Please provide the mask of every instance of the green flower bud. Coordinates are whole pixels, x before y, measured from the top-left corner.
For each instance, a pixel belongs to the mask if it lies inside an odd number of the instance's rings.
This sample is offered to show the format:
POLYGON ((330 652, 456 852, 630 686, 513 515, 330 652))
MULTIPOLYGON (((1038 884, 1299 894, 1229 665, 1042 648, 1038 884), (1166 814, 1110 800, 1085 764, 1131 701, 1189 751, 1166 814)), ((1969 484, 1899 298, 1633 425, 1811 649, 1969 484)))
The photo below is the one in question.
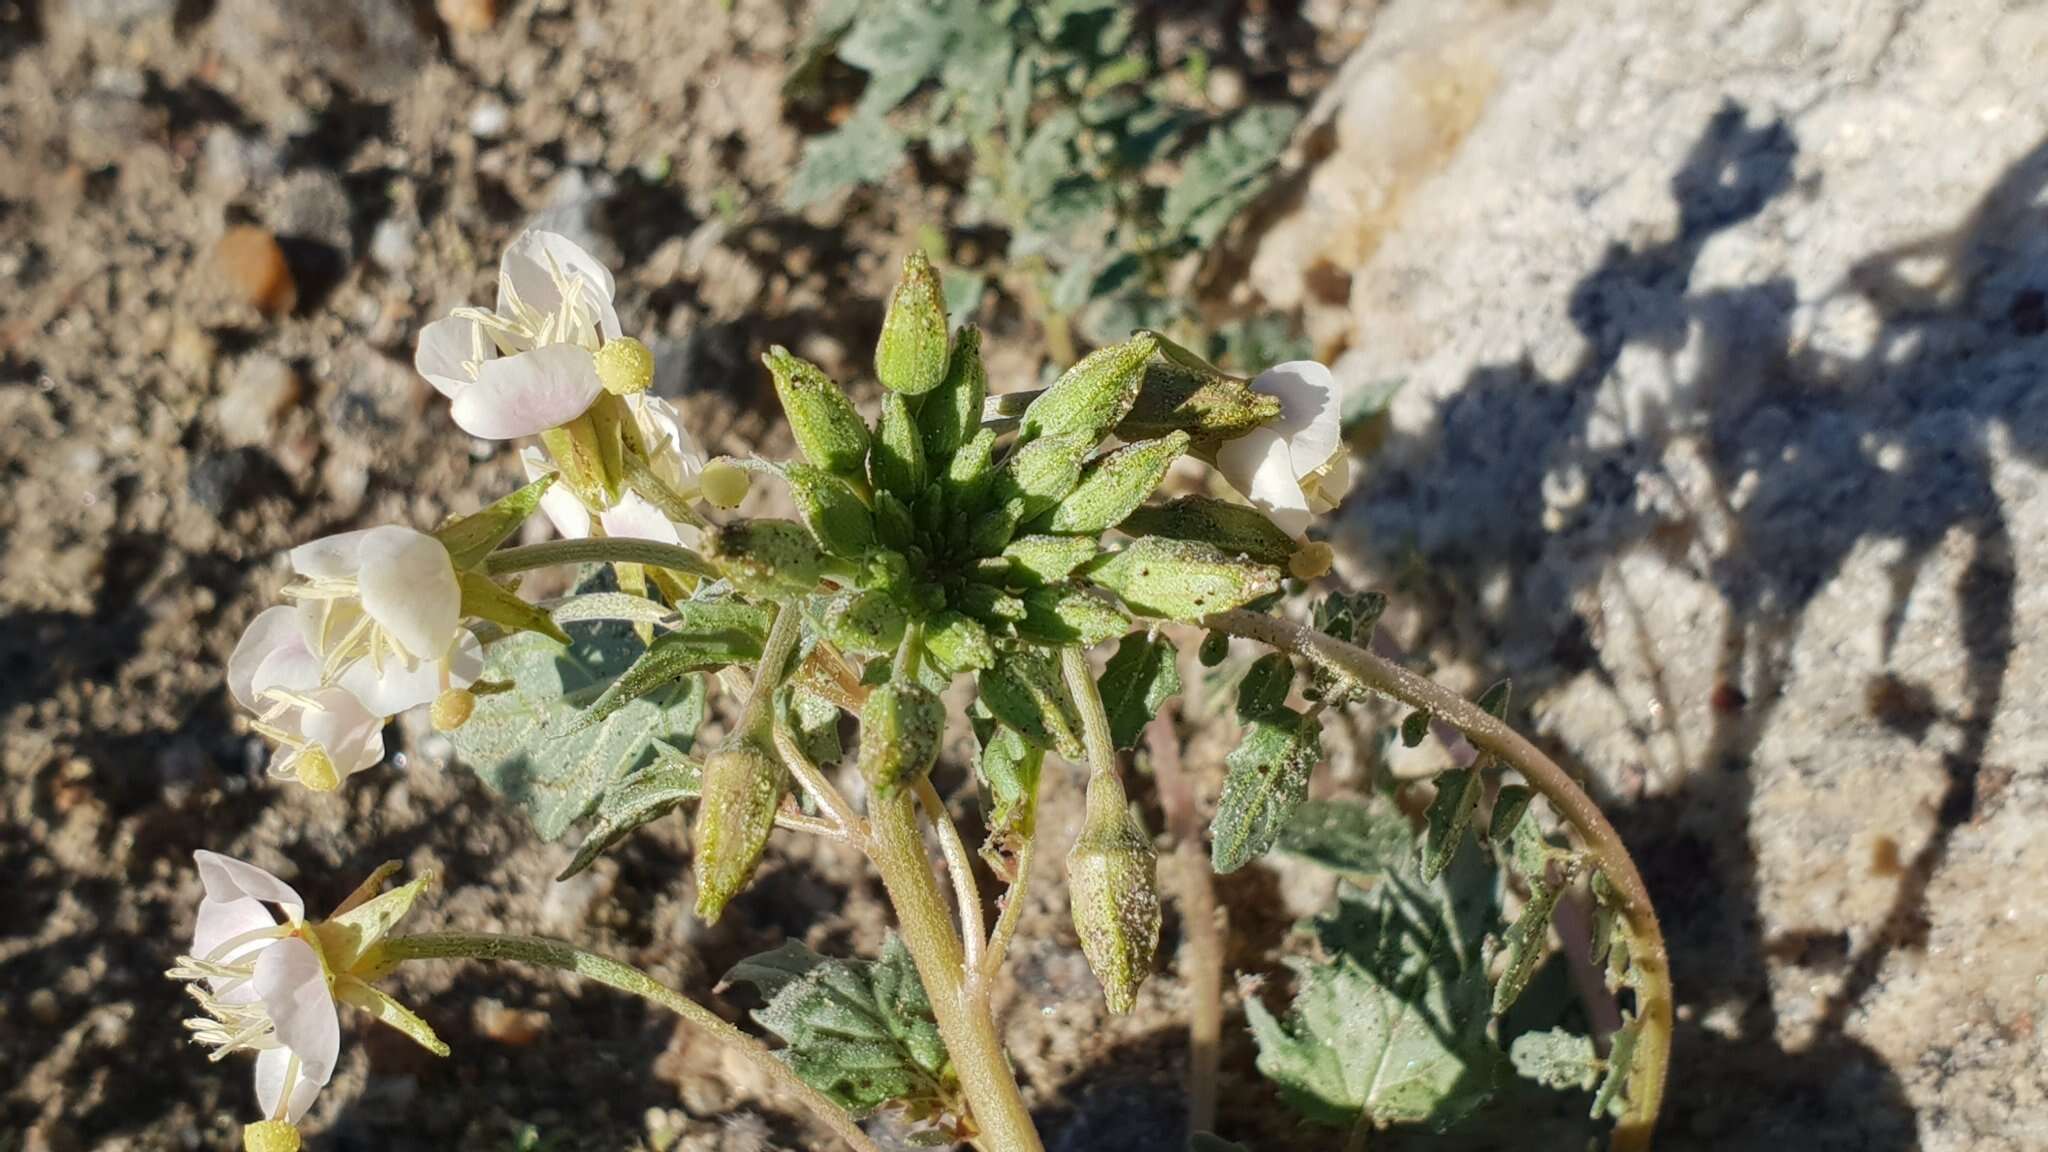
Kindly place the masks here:
POLYGON ((730 900, 747 886, 758 866, 790 778, 787 769, 780 759, 746 739, 712 753, 705 761, 701 779, 701 792, 694 825, 694 870, 698 887, 696 914, 705 923, 715 923, 730 900))
POLYGON ((962 329, 954 343, 945 379, 938 389, 927 395, 918 411, 918 421, 922 431, 926 457, 936 468, 948 460, 980 429, 987 384, 986 372, 980 356, 981 335, 977 327, 970 325, 962 329))
POLYGON ((865 781, 879 795, 887 795, 929 774, 944 735, 945 707, 937 693, 912 681, 891 681, 872 690, 860 713, 859 763, 865 781))
POLYGON ((1079 435, 1092 446, 1123 419, 1138 395, 1144 366, 1158 345, 1151 334, 1140 334, 1128 342, 1099 349, 1072 366, 1026 409, 1019 423, 1019 443, 1026 443, 1042 436, 1079 435))
POLYGON ((803 521, 827 552, 850 559, 859 558, 876 545, 874 516, 847 481, 823 469, 803 464, 790 464, 784 470, 793 500, 803 521))
POLYGON ((907 502, 916 499, 926 488, 927 472, 922 435, 906 400, 896 392, 887 392, 883 398, 869 459, 870 477, 875 487, 894 494, 907 502))
POLYGON ((1156 854, 1150 838, 1129 808, 1121 782, 1111 773, 1095 773, 1089 780, 1083 829, 1067 858, 1070 910, 1084 952, 1112 1013, 1125 1014, 1133 1010, 1138 989, 1152 970, 1162 918, 1156 878, 1156 854))
POLYGON ((654 360, 651 352, 645 344, 631 337, 620 337, 606 342, 594 355, 597 373, 602 385, 607 392, 622 396, 644 392, 652 382, 654 371, 654 360))
POLYGON ((946 377, 948 360, 947 320, 940 281, 922 250, 913 250, 904 260, 903 275, 890 300, 875 353, 876 378, 890 391, 907 395, 923 395, 939 387, 946 377))
POLYGON ((952 674, 989 667, 994 662, 995 653, 986 630, 974 620, 958 612, 948 610, 936 613, 927 621, 924 637, 925 651, 946 673, 952 674))
POLYGON ((1095 536, 1120 523, 1156 489, 1175 460, 1186 450, 1189 442, 1186 433, 1174 432, 1163 438, 1127 445, 1088 464, 1077 486, 1040 523, 1050 533, 1095 536))
POLYGON ((841 388, 818 368, 777 345, 763 358, 773 377, 776 390, 799 448, 810 463, 848 479, 863 479, 870 438, 868 430, 841 388))
POLYGON ((1188 620, 1235 608, 1278 590, 1278 574, 1272 569, 1233 558, 1210 545, 1145 536, 1114 554, 1091 563, 1083 570, 1091 581, 1118 594, 1134 613, 1158 618, 1188 620))
MULTIPOLYGON (((944 498, 944 504, 962 522, 981 512, 994 472, 992 457, 996 436, 992 429, 981 428, 955 453, 938 485, 944 498)), ((937 508, 941 502, 927 498, 920 505, 920 514, 925 507, 937 508)))
POLYGON ((993 500, 999 506, 1014 500, 1020 501, 1021 522, 1029 522, 1051 511, 1074 490, 1080 479, 1083 462, 1095 446, 1095 440, 1081 433, 1050 435, 1027 444, 1015 452, 995 473, 991 489, 993 500))
POLYGON ((1120 437, 1128 441, 1155 438, 1176 430, 1186 431, 1199 444, 1216 444, 1245 434, 1280 415, 1281 405, 1275 397, 1253 392, 1246 381, 1229 375, 1179 344, 1153 332, 1160 356, 1144 366, 1136 396, 1115 429, 1120 437))
POLYGON ((879 490, 874 493, 874 516, 876 537, 883 547, 899 551, 909 548, 916 540, 916 527, 912 512, 906 502, 887 490, 879 490))
POLYGON ((735 522, 711 529, 706 535, 705 555, 735 587, 754 594, 770 595, 813 591, 826 571, 826 558, 810 532, 801 525, 790 521, 768 519, 735 522))
POLYGON ((1076 645, 1087 648, 1124 634, 1130 627, 1130 620, 1125 614, 1096 594, 1067 586, 1051 586, 1033 590, 1022 597, 1027 615, 1017 626, 1019 636, 1058 646, 1076 645))
POLYGON ((1128 535, 1158 537, 1210 544, 1226 554, 1239 555, 1261 564, 1277 566, 1290 563, 1298 545, 1258 509, 1204 496, 1185 496, 1162 505, 1136 508, 1117 526, 1128 535))
POLYGON ((907 622, 903 609, 891 595, 878 591, 850 592, 831 597, 820 616, 819 624, 826 637, 842 651, 858 654, 891 653, 901 641, 907 622))

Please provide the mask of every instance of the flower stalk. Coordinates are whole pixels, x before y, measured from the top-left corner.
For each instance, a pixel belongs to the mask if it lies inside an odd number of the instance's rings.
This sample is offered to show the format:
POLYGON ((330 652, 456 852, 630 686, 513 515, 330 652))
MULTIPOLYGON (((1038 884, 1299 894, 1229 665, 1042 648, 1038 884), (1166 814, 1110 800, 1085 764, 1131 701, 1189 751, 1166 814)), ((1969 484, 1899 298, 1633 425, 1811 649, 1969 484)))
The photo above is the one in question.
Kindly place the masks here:
POLYGON ((490 575, 501 576, 566 564, 603 563, 633 563, 685 573, 708 579, 716 578, 720 574, 704 557, 689 548, 642 539, 624 538, 592 538, 552 541, 503 549, 493 553, 484 561, 484 570, 490 575))
POLYGON ((1572 826, 1617 894, 1622 921, 1627 932, 1640 1027, 1628 1080, 1627 1109, 1614 1130, 1611 1147, 1616 1152, 1641 1152, 1649 1148, 1665 1088, 1673 1030, 1673 1003, 1667 950, 1648 891, 1621 838, 1585 791, 1556 763, 1501 720, 1454 692, 1363 648, 1282 618, 1234 609, 1208 616, 1201 622, 1210 629, 1252 639, 1302 657, 1327 670, 1421 710, 1459 730, 1473 744, 1515 770, 1572 826))

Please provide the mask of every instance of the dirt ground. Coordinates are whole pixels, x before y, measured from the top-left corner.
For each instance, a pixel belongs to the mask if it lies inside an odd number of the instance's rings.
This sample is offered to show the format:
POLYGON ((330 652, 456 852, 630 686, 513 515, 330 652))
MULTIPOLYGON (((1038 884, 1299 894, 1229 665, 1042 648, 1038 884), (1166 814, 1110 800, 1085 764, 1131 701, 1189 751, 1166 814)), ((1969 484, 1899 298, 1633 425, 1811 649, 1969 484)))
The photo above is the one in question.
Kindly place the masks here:
MULTIPOLYGON (((323 907, 386 858, 442 878, 413 926, 550 933, 629 958, 739 1019, 754 1002, 712 990, 732 962, 794 936, 827 950, 873 952, 888 924, 877 886, 847 851, 780 837, 759 881, 714 930, 691 920, 686 829, 668 820, 574 883, 551 882, 570 849, 539 843, 416 722, 389 733, 393 762, 331 799, 265 780, 263 743, 232 715, 220 672, 238 632, 285 582, 282 548, 330 532, 391 520, 425 527, 501 493, 519 478, 511 446, 468 441, 409 365, 416 329, 455 303, 489 298, 498 249, 535 221, 582 238, 619 271, 621 315, 657 347, 660 381, 712 451, 780 450, 758 353, 785 342, 844 379, 860 376, 895 262, 919 227, 946 220, 958 173, 931 172, 798 218, 776 206, 809 114, 786 115, 779 92, 802 5, 708 0, 506 3, 485 31, 463 27, 493 0, 408 5, 391 0, 9 0, 0 3, 0 698, 5 781, 0 871, 0 1150, 231 1148, 254 1109, 244 1062, 212 1066, 183 1041, 181 995, 161 974, 188 938, 198 893, 189 854, 212 847, 275 869, 323 907), (222 234, 247 224, 277 237, 292 281, 289 308, 276 285, 215 259, 222 234)), ((402 973, 393 986, 456 1050, 438 1061, 388 1031, 349 1022, 342 1066, 309 1124, 320 1149, 811 1148, 824 1139, 718 1049, 634 1002, 546 975, 438 965, 402 973)), ((1177 1149, 1183 994, 1169 974, 1153 980, 1133 1017, 1106 1018, 1064 916, 1064 894, 1049 867, 1025 923, 1006 1004, 1010 1043, 1053 1148, 1177 1149)), ((1337 51, 1291 6, 1208 4, 1190 17, 1226 66, 1254 23, 1277 68, 1337 51)), ((1234 1025, 1226 1061, 1223 1129, 1256 1145, 1298 1138, 1234 1025)), ((1232 967, 1274 974, 1290 913, 1274 873, 1256 869, 1224 890, 1241 908, 1232 967)), ((1021 386, 1036 374, 1035 334, 1011 303, 986 307, 995 376, 1021 386)), ((1055 770, 1046 823, 1060 852, 1077 816, 1076 790, 1055 770)), ((948 234, 956 259, 976 260, 1001 238, 971 229, 948 234)), ((941 773, 971 823, 972 789, 954 756, 941 773)))

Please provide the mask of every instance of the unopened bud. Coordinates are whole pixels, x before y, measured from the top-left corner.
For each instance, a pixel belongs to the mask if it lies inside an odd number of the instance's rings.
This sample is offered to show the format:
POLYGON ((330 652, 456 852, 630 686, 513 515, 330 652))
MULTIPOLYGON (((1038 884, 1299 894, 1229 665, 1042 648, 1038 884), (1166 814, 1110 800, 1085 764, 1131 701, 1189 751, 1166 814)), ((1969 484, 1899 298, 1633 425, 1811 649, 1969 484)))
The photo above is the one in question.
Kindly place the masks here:
POLYGON ((748 885, 760 861, 790 777, 784 763, 751 741, 743 740, 712 753, 704 763, 694 829, 694 868, 698 889, 695 915, 706 923, 715 923, 730 900, 748 885))
POLYGON ((1290 574, 1299 580, 1306 581, 1314 580, 1328 573, 1333 566, 1334 552, 1329 544, 1317 541, 1312 541, 1303 545, 1289 558, 1288 567, 1290 574))
POLYGON ((718 566, 722 574, 741 590, 765 596, 812 591, 825 573, 825 557, 810 531, 800 524, 783 520, 766 519, 735 522, 716 528, 706 536, 706 556, 718 566))
POLYGON ((905 395, 922 395, 935 389, 946 379, 949 355, 948 326, 941 286, 937 275, 922 250, 913 250, 904 260, 902 277, 890 300, 875 354, 877 379, 890 391, 905 395))
POLYGON ((328 754, 319 745, 310 745, 300 753, 295 764, 296 776, 300 783, 314 792, 325 793, 333 792, 340 786, 341 778, 328 754))
POLYGON ((654 371, 654 360, 651 352, 645 344, 631 337, 621 337, 607 341, 595 354, 596 368, 601 384, 608 393, 624 396, 644 392, 652 382, 654 371))
POLYGON ((700 489, 705 499, 715 507, 726 510, 738 507, 750 489, 750 477, 747 471, 722 457, 706 463, 699 477, 700 489))
POLYGON ((243 1140, 245 1152, 297 1152, 302 1146, 301 1136, 297 1128, 288 1122, 280 1120, 266 1120, 245 1126, 243 1140))
POLYGON ((450 688, 440 693, 433 702, 430 711, 432 726, 436 731, 447 733, 460 729, 469 719, 473 712, 476 702, 474 694, 463 688, 450 688))
POLYGON ((862 709, 859 750, 861 771, 871 790, 884 796, 929 774, 935 760, 944 731, 945 707, 936 693, 914 682, 896 681, 873 688, 862 709))
POLYGON ((1128 806, 1121 782, 1111 773, 1097 772, 1089 780, 1083 829, 1068 857, 1069 900, 1073 921, 1090 967, 1104 991, 1105 1002, 1113 1014, 1126 1014, 1134 1008, 1137 990, 1152 970, 1161 923, 1161 909, 1157 888, 1155 851, 1150 838, 1128 806))

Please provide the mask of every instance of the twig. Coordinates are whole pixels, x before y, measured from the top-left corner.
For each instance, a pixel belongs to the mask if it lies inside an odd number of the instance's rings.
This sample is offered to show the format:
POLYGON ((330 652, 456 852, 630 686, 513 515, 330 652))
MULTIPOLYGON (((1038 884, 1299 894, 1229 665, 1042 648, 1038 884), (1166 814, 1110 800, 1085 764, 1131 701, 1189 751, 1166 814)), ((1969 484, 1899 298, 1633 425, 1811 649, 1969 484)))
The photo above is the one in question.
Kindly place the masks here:
POLYGON ((1017 929, 1026 901, 1032 864, 1035 858, 1035 834, 1024 839, 1017 853, 1015 876, 1002 898, 1002 906, 987 948, 983 954, 979 970, 971 976, 973 994, 985 994, 1002 967, 1010 943, 1017 929))
POLYGON ((1210 860, 1202 848, 1196 785, 1182 763, 1180 740, 1170 706, 1153 719, 1146 732, 1146 742, 1169 834, 1174 839, 1186 949, 1181 967, 1190 998, 1188 1088, 1189 1132, 1213 1130, 1217 1105, 1222 1017, 1223 938, 1210 860))
POLYGON ((809 758, 785 726, 777 724, 773 738, 776 750, 814 803, 842 828, 850 841, 864 845, 868 838, 867 825, 854 811, 844 796, 809 758))
POLYGON ((979 972, 986 928, 978 886, 972 871, 972 859, 944 802, 928 779, 920 777, 916 784, 917 794, 928 818, 936 829, 953 888, 964 948, 963 967, 970 979, 979 972))

